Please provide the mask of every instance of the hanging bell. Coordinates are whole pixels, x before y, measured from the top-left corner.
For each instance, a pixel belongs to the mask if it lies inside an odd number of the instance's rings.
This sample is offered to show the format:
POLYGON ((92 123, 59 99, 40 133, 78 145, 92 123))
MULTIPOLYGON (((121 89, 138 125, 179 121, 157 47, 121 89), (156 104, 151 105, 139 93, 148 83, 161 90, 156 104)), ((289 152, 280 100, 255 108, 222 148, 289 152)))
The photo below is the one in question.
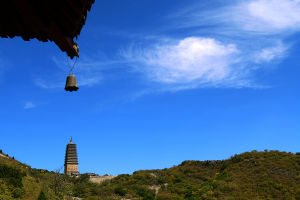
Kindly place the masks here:
POLYGON ((77 85, 76 78, 73 74, 69 74, 71 75, 67 76, 65 88, 66 91, 71 91, 69 92, 76 91, 79 89, 77 85))

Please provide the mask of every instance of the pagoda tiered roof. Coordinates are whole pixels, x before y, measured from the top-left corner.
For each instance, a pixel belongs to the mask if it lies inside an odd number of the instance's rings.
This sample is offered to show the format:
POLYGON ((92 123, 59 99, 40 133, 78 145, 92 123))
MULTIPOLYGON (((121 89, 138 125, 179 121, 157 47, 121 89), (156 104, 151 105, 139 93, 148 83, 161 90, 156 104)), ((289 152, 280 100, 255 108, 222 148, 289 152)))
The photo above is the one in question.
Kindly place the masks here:
POLYGON ((71 143, 68 144, 66 148, 65 163, 66 164, 76 164, 77 166, 78 162, 78 158, 77 155, 76 144, 75 144, 71 142, 71 143))

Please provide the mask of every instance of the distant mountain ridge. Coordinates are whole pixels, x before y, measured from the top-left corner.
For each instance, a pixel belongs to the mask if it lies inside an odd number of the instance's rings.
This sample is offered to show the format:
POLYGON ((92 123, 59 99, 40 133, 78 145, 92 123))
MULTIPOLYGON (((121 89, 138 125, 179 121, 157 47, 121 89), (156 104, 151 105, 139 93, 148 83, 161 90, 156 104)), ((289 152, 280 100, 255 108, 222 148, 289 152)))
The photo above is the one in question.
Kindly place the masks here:
POLYGON ((297 200, 300 199, 300 154, 275 151, 264 151, 262 152, 252 151, 233 156, 227 160, 204 161, 184 161, 180 165, 160 170, 143 170, 134 172, 132 175, 124 174, 98 184, 90 182, 89 175, 85 174, 78 178, 74 178, 45 170, 33 169, 29 166, 19 162, 11 158, 5 158, 0 155, 0 200, 6 200, 17 199, 36 200, 42 190, 48 199, 67 199, 74 196, 90 200, 98 199, 105 200, 119 199, 152 200, 181 200, 186 199, 190 200, 211 199, 285 199, 297 200), (7 176, 8 171, 11 177, 7 176))

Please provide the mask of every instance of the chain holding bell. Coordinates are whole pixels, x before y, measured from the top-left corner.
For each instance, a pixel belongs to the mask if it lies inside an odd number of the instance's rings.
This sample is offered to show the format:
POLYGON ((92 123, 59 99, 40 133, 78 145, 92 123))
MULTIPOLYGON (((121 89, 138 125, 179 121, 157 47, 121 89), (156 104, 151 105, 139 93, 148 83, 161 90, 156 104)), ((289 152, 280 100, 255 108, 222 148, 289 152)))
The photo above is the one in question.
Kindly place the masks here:
POLYGON ((69 92, 76 91, 79 89, 76 81, 76 77, 72 74, 68 75, 70 76, 67 76, 65 88, 66 91, 71 91, 69 92))

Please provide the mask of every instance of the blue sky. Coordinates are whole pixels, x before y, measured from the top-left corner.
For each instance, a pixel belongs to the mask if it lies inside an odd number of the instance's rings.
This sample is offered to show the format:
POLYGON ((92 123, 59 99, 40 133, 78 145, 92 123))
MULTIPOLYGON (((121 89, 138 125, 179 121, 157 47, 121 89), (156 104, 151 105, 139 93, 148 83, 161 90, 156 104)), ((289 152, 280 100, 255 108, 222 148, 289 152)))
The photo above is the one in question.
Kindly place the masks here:
POLYGON ((170 167, 178 164, 185 160, 204 160, 225 159, 235 154, 247 151, 268 149, 292 152, 299 152, 300 130, 300 108, 299 104, 300 66, 299 58, 300 52, 300 0, 256 0, 234 1, 210 0, 197 1, 191 0, 129 0, 125 1, 109 0, 95 2, 79 37, 80 56, 75 67, 75 74, 78 80, 79 92, 68 93, 64 91, 65 78, 68 74, 68 62, 72 64, 53 42, 44 43, 34 40, 26 42, 19 38, 9 39, 0 38, 0 148, 17 159, 34 167, 54 170, 63 166, 65 149, 71 135, 78 147, 79 165, 80 172, 95 172, 101 174, 121 174, 143 169, 156 169, 170 167))

